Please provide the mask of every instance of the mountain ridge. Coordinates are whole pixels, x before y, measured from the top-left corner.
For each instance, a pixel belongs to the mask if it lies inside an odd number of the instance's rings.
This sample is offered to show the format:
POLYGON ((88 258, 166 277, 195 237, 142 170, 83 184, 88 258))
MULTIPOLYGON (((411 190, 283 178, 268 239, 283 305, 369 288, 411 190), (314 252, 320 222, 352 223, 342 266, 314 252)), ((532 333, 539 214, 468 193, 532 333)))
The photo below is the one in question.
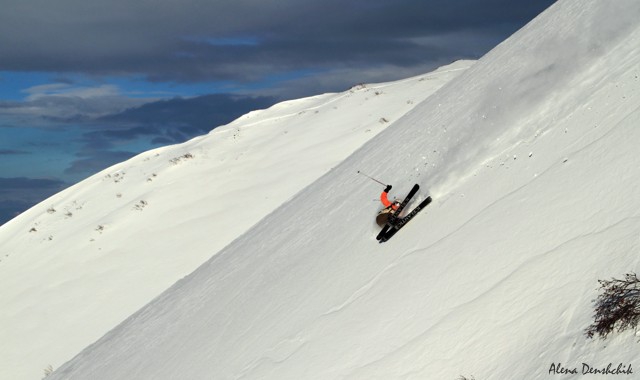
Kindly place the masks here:
POLYGON ((473 61, 460 61, 432 73, 387 83, 357 86, 342 93, 322 95, 280 103, 269 109, 251 112, 229 124, 183 144, 155 149, 109 168, 46 200, 0 228, 0 297, 7 313, 0 316, 1 332, 0 378, 27 379, 36 377, 49 365, 56 368, 190 272, 317 177, 328 170, 358 146, 390 125, 401 115, 460 72, 472 65, 473 61), (343 118, 340 108, 349 108, 353 116, 343 118))
POLYGON ((554 363, 566 363, 567 368, 584 361, 599 366, 612 362, 632 363, 637 354, 634 333, 626 332, 604 341, 585 339, 583 332, 590 320, 597 279, 619 274, 638 265, 637 252, 640 228, 637 165, 632 165, 640 110, 630 101, 638 95, 638 25, 630 22, 640 11, 634 2, 608 4, 567 0, 557 3, 466 71, 253 227, 217 255, 60 370, 61 378, 108 375, 176 378, 338 378, 371 379, 410 378, 453 378, 462 375, 485 379, 547 378, 554 363), (355 174, 360 169, 392 183, 399 194, 415 182, 424 185, 418 199, 432 193, 434 203, 387 244, 374 242, 376 227, 371 223, 376 209, 369 201, 379 189, 355 174))

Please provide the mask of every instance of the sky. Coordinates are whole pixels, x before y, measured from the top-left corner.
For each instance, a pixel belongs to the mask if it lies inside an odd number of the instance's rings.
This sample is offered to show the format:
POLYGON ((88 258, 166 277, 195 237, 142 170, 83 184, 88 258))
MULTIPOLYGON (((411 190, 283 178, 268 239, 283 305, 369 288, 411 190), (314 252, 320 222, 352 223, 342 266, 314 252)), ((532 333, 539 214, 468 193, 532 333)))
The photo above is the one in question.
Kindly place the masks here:
POLYGON ((105 168, 152 148, 182 142, 225 124, 252 110, 266 108, 280 101, 329 92, 343 91, 357 84, 389 81, 425 73, 458 59, 478 59, 551 5, 555 1, 463 0, 282 0, 271 2, 252 0, 156 0, 92 2, 77 0, 2 0, 0 19, 0 225, 49 196, 105 168))

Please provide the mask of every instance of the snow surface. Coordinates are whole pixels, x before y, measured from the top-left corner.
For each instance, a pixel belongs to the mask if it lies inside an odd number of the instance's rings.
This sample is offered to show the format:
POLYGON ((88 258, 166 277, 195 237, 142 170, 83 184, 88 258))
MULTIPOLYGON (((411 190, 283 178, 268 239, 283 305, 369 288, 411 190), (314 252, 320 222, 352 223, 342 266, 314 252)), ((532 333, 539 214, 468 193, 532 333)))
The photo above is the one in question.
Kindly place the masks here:
MULTIPOLYGON (((200 138, 180 145, 153 150, 108 169, 49 199, 0 228, 0 333, 0 379, 40 379, 48 365, 57 368, 180 279, 187 275, 265 216, 340 162, 447 82, 471 66, 472 61, 460 61, 429 74, 390 83, 356 86, 348 91, 281 103, 269 109, 253 112, 200 138)), ((341 198, 341 191, 335 191, 330 198, 341 198)), ((376 198, 375 189, 368 200, 376 198)), ((367 208, 376 207, 370 201, 367 208)))
MULTIPOLYGON (((633 0, 599 1, 561 0, 457 77, 409 111, 330 170, 286 201, 274 205, 273 211, 192 272, 52 374, 52 379, 455 379, 464 376, 479 380, 528 379, 602 379, 603 375, 550 375, 552 363, 581 370, 583 362, 596 367, 622 363, 640 371, 638 337, 628 331, 605 340, 587 340, 582 332, 590 323, 599 280, 639 270, 640 230, 640 163, 637 146, 640 141, 640 2, 633 0), (435 201, 388 243, 377 244, 374 220, 380 186, 357 174, 358 169, 394 184, 394 193, 401 196, 416 181, 423 187, 416 202, 431 194, 435 201)), ((191 190, 178 193, 167 180, 158 196, 148 193, 149 203, 138 215, 129 210, 140 197, 131 197, 125 214, 97 234, 93 247, 100 237, 119 230, 124 242, 150 254, 136 263, 155 264, 154 255, 172 250, 174 261, 181 250, 208 250, 208 234, 189 234, 193 225, 213 217, 209 204, 220 198, 220 189, 208 184, 211 178, 179 177, 191 190), (167 224, 150 232, 159 217, 167 214, 152 214, 153 206, 177 201, 181 211, 167 224), (156 239, 168 235, 162 246, 137 238, 141 233, 156 239)), ((137 291, 131 284, 149 281, 135 268, 121 267, 119 277, 130 276, 128 292, 137 291)), ((195 158, 181 165, 203 165, 215 157, 194 150, 195 158)), ((80 292, 85 283, 54 283, 51 295, 65 287, 80 292)), ((15 295, 29 307, 44 297, 25 292, 15 295)), ((358 120, 353 109, 340 108, 335 120, 358 120)), ((104 191, 104 184, 84 185, 86 195, 104 191)), ((61 256, 43 263, 50 266, 71 265, 61 256)), ((95 248, 76 259, 79 270, 89 254, 100 257, 95 248)), ((99 277, 94 281, 105 282, 116 270, 112 268, 99 277)), ((71 333, 58 343, 61 348, 78 335, 71 333)), ((157 174, 160 181, 182 166, 157 174)), ((83 233, 59 228, 58 235, 83 233)), ((39 347, 52 355, 59 346, 39 347)), ((122 255, 115 244, 109 256, 122 255)), ((277 179, 271 190, 285 186, 277 179)), ((267 179, 283 168, 272 168, 267 179)), ((273 195, 254 189, 252 194, 273 195)), ((41 265, 36 258, 24 262, 41 265)))

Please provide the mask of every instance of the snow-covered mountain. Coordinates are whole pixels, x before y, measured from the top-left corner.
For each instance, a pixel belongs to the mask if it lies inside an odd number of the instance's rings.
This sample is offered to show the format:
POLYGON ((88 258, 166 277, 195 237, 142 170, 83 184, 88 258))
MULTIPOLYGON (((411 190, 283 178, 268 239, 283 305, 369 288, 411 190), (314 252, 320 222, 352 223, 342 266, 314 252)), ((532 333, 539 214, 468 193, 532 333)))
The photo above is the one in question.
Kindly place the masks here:
MULTIPOLYGON (((559 375, 549 372, 553 363, 582 370, 582 362, 597 367, 621 363, 640 369, 638 337, 628 331, 603 341, 586 339, 583 332, 590 323, 599 280, 638 270, 640 246, 640 162, 637 145, 640 140, 640 2, 633 0, 599 1, 561 0, 494 50, 466 70, 446 73, 458 76, 419 103, 407 96, 430 76, 399 82, 393 103, 385 100, 393 91, 366 86, 353 92, 291 102, 246 117, 188 144, 146 154, 103 173, 51 199, 0 229, 0 249, 13 252, 0 263, 3 302, 10 306, 2 331, 35 364, 36 355, 54 357, 58 351, 90 342, 124 317, 115 308, 134 309, 175 279, 179 264, 184 275, 207 258, 211 258, 50 375, 52 379, 451 379, 462 377, 486 379, 607 378, 601 375, 559 375), (382 187, 356 173, 360 170, 394 185, 392 192, 400 197, 416 182, 422 185, 417 201, 431 194, 435 201, 388 243, 377 244, 373 219, 379 207, 374 201, 382 187), (292 186, 289 172, 299 175, 335 148, 343 153, 292 186), (42 330, 48 309, 57 324, 42 330), (155 278, 155 268, 164 268, 164 281, 155 278), (349 125, 332 136, 334 124, 349 125), (352 127, 359 140, 346 141, 352 127), (67 325, 63 312, 73 310, 67 325), (153 289, 137 290, 155 281, 153 289), (225 229, 211 228, 213 220, 225 229), (186 257, 198 256, 187 266, 186 257)), ((13 352, 3 346, 3 361, 13 352)))
POLYGON ((56 368, 71 358, 181 278, 187 275, 258 221, 343 160, 364 143, 392 124, 444 84, 471 66, 473 62, 455 62, 432 73, 391 83, 357 86, 345 92, 286 102, 265 110, 253 112, 202 137, 184 144, 151 151, 108 169, 49 199, 0 228, 0 326, 0 379, 38 379, 49 365, 56 368))

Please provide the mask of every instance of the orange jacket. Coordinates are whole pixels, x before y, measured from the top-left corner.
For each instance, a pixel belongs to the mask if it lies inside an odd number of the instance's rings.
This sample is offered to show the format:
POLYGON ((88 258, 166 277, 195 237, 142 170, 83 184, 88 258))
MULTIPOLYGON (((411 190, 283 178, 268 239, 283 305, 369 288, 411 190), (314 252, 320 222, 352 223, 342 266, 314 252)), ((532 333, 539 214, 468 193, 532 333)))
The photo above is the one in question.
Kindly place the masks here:
POLYGON ((382 203, 385 207, 389 207, 391 206, 393 210, 397 210, 398 209, 398 205, 394 204, 393 202, 389 201, 388 197, 388 193, 385 191, 383 191, 380 196, 380 199, 382 203))

